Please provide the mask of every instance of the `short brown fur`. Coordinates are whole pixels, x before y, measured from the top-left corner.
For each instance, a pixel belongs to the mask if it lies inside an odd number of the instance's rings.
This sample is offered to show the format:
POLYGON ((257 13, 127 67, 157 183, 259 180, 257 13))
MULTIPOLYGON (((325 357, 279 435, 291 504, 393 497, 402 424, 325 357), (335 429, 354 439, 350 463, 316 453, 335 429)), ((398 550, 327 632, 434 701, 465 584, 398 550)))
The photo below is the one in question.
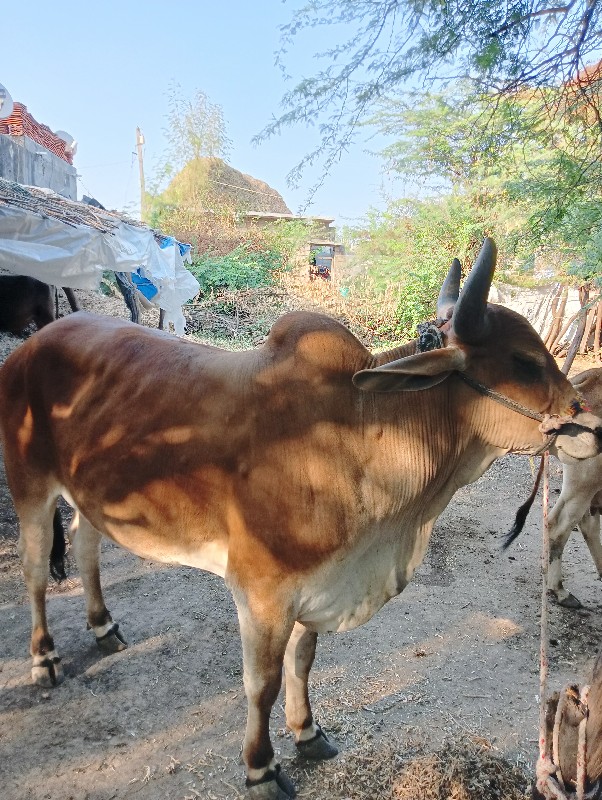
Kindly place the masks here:
MULTIPOLYGON (((480 298, 466 312, 472 294, 483 295, 482 281, 459 297, 468 320, 476 319, 480 332, 469 345, 454 332, 455 314, 440 322, 444 348, 416 355, 414 343, 374 356, 343 326, 326 316, 297 312, 278 320, 262 348, 237 354, 184 341, 122 321, 77 314, 44 328, 10 357, 0 373, 0 409, 7 475, 21 524, 21 551, 32 601, 34 629, 46 627, 43 601, 55 499, 62 493, 76 506, 82 521, 73 541, 87 599, 89 624, 98 629, 106 610, 98 578, 99 531, 144 556, 212 569, 225 577, 237 605, 243 646, 245 685, 249 708, 244 753, 250 785, 272 774, 274 752, 269 737, 269 714, 280 687, 282 664, 286 665, 287 719, 298 743, 318 739, 313 757, 329 757, 337 751, 320 739, 309 705, 307 682, 319 631, 351 628, 370 618, 386 601, 404 588, 422 559, 433 524, 458 487, 478 478, 496 457, 507 451, 534 452, 544 441, 536 423, 479 395, 453 373, 460 365, 475 378, 540 413, 563 413, 575 398, 575 390, 558 369, 535 332, 523 318, 480 298), (526 378, 515 363, 517 355, 535 360, 526 378)), ((579 458, 599 452, 592 435, 579 445, 579 458)), ((459 288, 459 272, 445 292, 446 308, 459 288)), ((572 438, 558 433, 558 449, 575 447, 572 438)), ((278 797, 275 781, 267 781, 264 798, 278 797)), ((491 282, 491 260, 484 267, 491 282)))

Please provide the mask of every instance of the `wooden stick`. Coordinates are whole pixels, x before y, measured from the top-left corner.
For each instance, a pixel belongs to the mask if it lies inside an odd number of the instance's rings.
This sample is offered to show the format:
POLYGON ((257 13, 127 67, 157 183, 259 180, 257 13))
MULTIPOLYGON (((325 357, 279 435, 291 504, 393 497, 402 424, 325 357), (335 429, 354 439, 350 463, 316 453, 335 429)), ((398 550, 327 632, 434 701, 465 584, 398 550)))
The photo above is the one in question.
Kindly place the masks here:
POLYGON ((579 351, 581 353, 587 353, 587 347, 594 319, 596 308, 595 306, 592 306, 587 314, 587 318, 583 336, 580 344, 579 351))
POLYGON ((547 599, 549 556, 549 534, 548 511, 549 489, 549 452, 545 451, 542 456, 543 474, 542 525, 541 577, 542 581, 540 627, 540 664, 539 687, 539 742, 540 758, 546 758, 546 708, 548 669, 548 603, 547 599))
POLYGON ((587 313, 583 307, 580 312, 581 317, 577 329, 561 370, 564 375, 568 375, 582 339, 587 319, 587 313))
POLYGON ((597 311, 595 332, 594 337, 594 357, 599 360, 600 354, 600 343, 602 323, 602 300, 600 300, 598 304, 597 311))
POLYGON ((580 312, 575 312, 566 322, 563 326, 555 340, 549 348, 550 352, 554 355, 556 347, 559 347, 563 337, 577 318, 580 312))
POLYGON ((565 311, 568 297, 568 285, 560 286, 560 292, 559 299, 553 311, 553 318, 548 336, 545 341, 545 345, 550 349, 552 344, 554 343, 561 326, 565 311))
POLYGON ((553 332, 556 319, 559 295, 562 288, 561 284, 556 284, 553 291, 550 296, 551 298, 551 305, 549 311, 552 320, 547 334, 544 339, 544 343, 548 346, 548 343, 551 339, 553 332))

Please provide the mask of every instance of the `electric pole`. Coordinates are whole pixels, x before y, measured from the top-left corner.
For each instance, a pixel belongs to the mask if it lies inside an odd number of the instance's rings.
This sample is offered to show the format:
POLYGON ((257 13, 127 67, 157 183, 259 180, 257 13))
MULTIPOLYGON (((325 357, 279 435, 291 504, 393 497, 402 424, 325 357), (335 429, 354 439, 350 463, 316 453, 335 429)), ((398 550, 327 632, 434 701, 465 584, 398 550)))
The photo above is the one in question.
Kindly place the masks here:
POLYGON ((138 156, 141 203, 141 220, 145 221, 146 204, 145 183, 143 161, 143 146, 145 142, 144 137, 139 127, 136 128, 136 144, 138 156))

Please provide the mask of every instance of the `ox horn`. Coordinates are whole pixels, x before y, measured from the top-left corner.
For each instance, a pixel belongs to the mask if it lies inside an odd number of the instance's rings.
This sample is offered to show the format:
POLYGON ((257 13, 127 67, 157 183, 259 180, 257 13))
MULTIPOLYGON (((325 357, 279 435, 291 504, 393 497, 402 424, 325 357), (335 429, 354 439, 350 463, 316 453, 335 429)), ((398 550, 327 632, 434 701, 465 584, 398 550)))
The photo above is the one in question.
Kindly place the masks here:
POLYGON ((493 277, 496 261, 497 249, 492 239, 485 238, 479 255, 469 275, 465 281, 462 291, 454 309, 453 320, 453 330, 460 340, 469 344, 481 341, 487 330, 485 314, 487 300, 493 277))
POLYGON ((459 259, 455 258, 454 259, 443 284, 440 291, 437 303, 437 317, 440 319, 449 319, 449 318, 458 299, 460 286, 461 272, 461 265, 459 259))

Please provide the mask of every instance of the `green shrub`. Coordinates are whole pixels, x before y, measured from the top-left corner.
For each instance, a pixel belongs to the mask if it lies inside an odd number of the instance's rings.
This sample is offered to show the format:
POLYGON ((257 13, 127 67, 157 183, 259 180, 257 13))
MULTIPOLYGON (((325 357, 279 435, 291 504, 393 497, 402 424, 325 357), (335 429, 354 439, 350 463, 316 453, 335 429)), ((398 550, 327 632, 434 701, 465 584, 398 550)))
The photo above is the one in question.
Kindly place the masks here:
POLYGON ((282 267, 282 260, 280 254, 274 250, 253 250, 247 245, 240 245, 227 255, 223 256, 216 256, 206 255, 195 259, 190 269, 198 280, 203 294, 209 294, 225 290, 240 290, 272 285, 275 273, 282 267))

